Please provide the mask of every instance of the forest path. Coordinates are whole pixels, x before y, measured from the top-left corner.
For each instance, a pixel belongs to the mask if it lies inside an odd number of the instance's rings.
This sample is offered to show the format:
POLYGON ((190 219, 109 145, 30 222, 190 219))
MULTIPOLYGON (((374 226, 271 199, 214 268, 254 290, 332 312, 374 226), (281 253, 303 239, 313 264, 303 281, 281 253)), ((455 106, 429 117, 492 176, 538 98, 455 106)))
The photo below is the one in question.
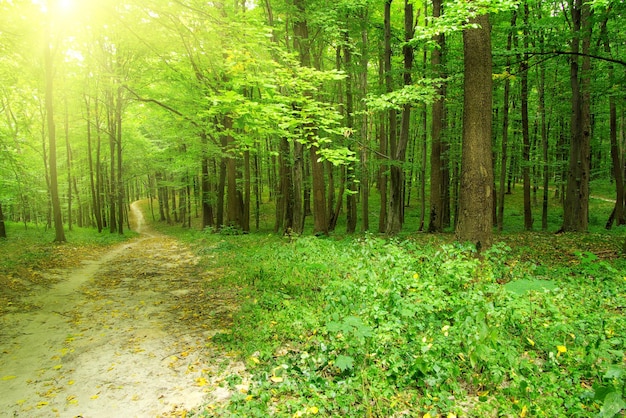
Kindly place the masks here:
MULTIPOLYGON (((172 238, 155 233, 146 228, 140 209, 134 203, 131 218, 134 230, 141 233, 140 237, 118 246, 75 269, 50 272, 63 280, 51 288, 40 288, 25 298, 32 310, 9 313, 0 318, 0 415, 10 417, 82 417, 86 418, 184 416, 184 411, 197 407, 203 402, 223 369, 234 371, 244 368, 212 349, 210 339, 231 309, 227 301, 214 300, 220 296, 207 295, 203 284, 211 278, 196 265, 197 260, 185 245, 172 238), (212 297, 217 306, 199 306, 211 302, 212 297)), ((226 397, 230 394, 212 392, 215 397, 226 397)))

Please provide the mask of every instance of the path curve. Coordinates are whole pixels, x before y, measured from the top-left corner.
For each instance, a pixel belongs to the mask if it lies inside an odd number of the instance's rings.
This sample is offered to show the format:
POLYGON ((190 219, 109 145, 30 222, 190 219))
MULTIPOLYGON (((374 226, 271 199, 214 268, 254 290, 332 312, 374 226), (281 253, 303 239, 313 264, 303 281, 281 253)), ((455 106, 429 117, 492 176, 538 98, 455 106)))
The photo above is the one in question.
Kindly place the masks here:
POLYGON ((181 416, 182 412, 200 405, 212 387, 211 376, 217 376, 217 367, 242 367, 218 356, 212 349, 210 338, 216 331, 208 320, 194 310, 193 299, 206 299, 205 289, 206 273, 198 268, 196 258, 187 247, 174 239, 147 230, 139 205, 132 204, 133 225, 140 237, 115 247, 93 260, 84 261, 80 268, 57 272, 63 280, 49 289, 41 289, 28 297, 27 303, 39 307, 34 311, 9 313, 0 318, 0 415, 19 417, 83 417, 88 418, 181 416))

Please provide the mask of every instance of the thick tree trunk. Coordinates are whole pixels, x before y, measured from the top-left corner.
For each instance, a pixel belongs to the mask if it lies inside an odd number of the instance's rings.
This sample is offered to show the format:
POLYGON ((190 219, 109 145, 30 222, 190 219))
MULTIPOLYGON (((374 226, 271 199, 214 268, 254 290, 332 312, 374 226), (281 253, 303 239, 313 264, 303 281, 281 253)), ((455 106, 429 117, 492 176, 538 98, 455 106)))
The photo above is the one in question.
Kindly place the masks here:
POLYGON ((65 242, 66 239, 63 227, 61 207, 59 196, 58 187, 57 159, 56 140, 56 134, 54 118, 54 106, 53 101, 54 89, 53 84, 54 76, 52 59, 52 55, 50 47, 50 28, 48 25, 46 36, 44 55, 45 85, 45 104, 48 133, 49 147, 50 192, 55 232, 55 242, 65 242))
POLYGON ((311 166, 312 178, 313 208, 314 228, 313 232, 317 235, 328 235, 328 221, 326 215, 326 204, 325 187, 323 162, 319 161, 318 148, 317 146, 311 145, 309 149, 311 166))
POLYGON ((491 43, 489 19, 487 15, 481 15, 474 19, 472 23, 478 23, 478 28, 467 29, 463 32, 464 52, 464 103, 461 181, 459 201, 459 216, 456 228, 457 239, 461 241, 469 241, 476 245, 477 250, 488 247, 492 244, 493 236, 492 226, 493 182, 491 115, 492 109, 492 70, 491 43))

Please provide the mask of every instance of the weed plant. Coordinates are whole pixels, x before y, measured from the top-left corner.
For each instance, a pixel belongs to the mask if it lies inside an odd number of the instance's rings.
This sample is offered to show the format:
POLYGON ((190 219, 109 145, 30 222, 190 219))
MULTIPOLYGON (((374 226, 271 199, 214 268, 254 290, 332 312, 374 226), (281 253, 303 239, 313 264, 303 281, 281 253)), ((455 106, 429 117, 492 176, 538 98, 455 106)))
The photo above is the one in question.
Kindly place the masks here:
MULTIPOLYGON (((242 286, 243 301, 231 331, 214 337, 214 343, 241 354, 252 377, 246 392, 236 392, 227 404, 207 406, 198 416, 282 417, 315 416, 386 417, 397 416, 527 416, 566 417, 615 416, 624 408, 626 325, 622 315, 626 302, 626 282, 622 261, 598 258, 592 251, 570 249, 567 259, 556 258, 539 264, 520 247, 514 251, 502 241, 477 258, 472 248, 431 237, 425 239, 389 240, 369 234, 355 239, 340 239, 305 237, 296 239, 267 236, 221 236, 204 234, 199 248, 211 247, 212 262, 226 264, 231 271, 223 285, 242 286)), ((553 242, 569 238, 553 237, 553 242)))

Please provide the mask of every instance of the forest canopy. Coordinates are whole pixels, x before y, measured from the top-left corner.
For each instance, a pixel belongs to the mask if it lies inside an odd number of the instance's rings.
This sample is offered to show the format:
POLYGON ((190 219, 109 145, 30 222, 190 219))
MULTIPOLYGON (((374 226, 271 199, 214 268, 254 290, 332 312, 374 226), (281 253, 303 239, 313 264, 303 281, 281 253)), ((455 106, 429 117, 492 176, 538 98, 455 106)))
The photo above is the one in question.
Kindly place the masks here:
POLYGON ((1 0, 0 15, 0 235, 6 235, 4 220, 54 226, 57 241, 65 241, 63 230, 77 225, 124 233, 129 202, 147 196, 158 199, 157 218, 189 228, 197 216, 203 228, 327 234, 341 226, 346 232, 371 231, 395 234, 403 230, 455 231, 459 240, 490 246, 493 228, 506 229, 504 196, 521 188, 523 199, 523 230, 586 231, 589 227, 590 184, 610 185, 617 201, 606 226, 625 224, 623 180, 624 114, 624 1, 614 0, 558 2, 520 1, 401 1, 343 0, 331 3, 314 0, 206 2, 196 0, 144 1, 1 0))

